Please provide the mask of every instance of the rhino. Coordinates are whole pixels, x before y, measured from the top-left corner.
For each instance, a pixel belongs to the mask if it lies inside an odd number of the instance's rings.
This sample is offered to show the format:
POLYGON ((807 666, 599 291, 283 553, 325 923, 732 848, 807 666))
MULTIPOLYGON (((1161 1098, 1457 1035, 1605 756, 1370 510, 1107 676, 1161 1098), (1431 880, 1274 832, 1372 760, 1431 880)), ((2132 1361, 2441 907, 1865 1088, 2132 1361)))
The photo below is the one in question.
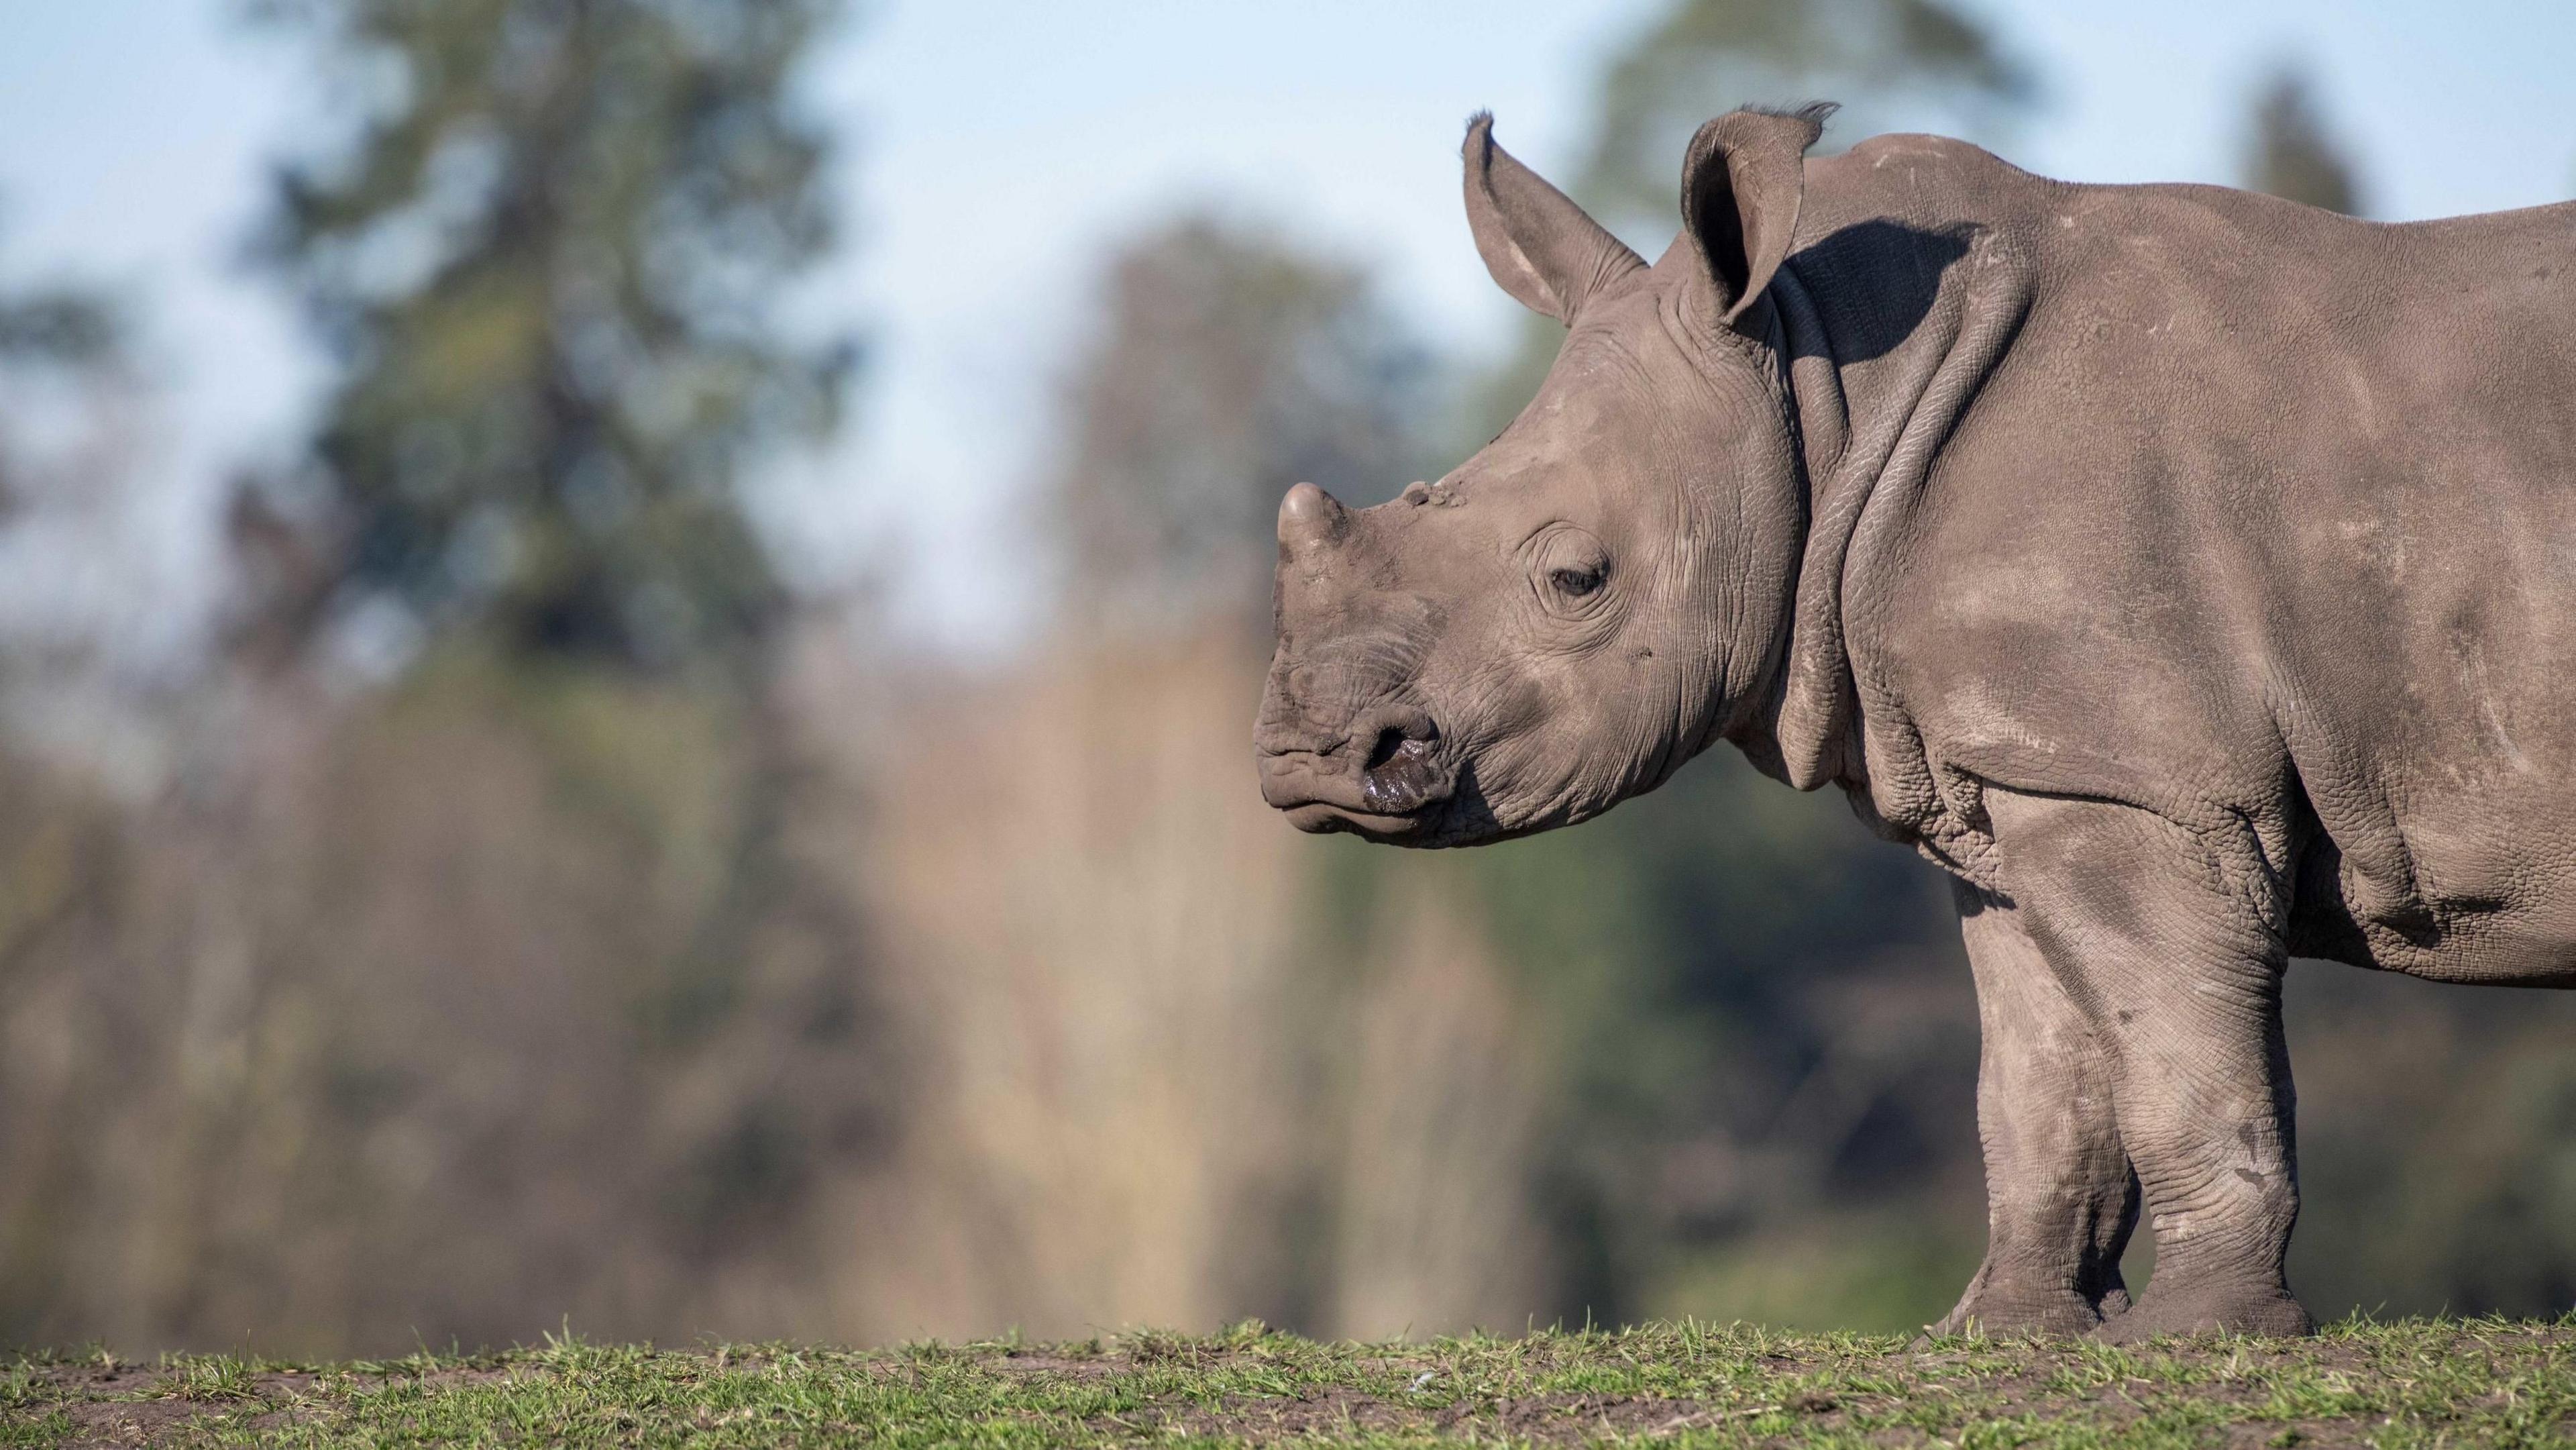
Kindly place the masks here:
POLYGON ((2284 1277, 2299 1195, 2281 989, 2292 955, 2464 984, 2576 986, 2576 204, 2391 226, 2211 185, 2077 185, 2032 175, 1957 139, 1895 134, 1810 158, 1831 108, 1735 110, 1702 126, 1682 156, 1679 235, 1651 265, 1495 143, 1487 113, 1465 135, 1465 203, 1477 251, 1505 292, 1568 329, 1536 397, 1503 433, 1444 477, 1357 511, 1301 482, 1278 509, 1275 651, 1254 731, 1262 794, 1299 828, 1415 847, 1470 846, 1578 823, 1656 785, 1719 740, 1795 789, 1838 787, 1881 835, 1916 848, 1951 877, 1980 1009, 1977 1114, 1990 1200, 1986 1256, 1937 1332, 2304 1334, 2315 1326, 2284 1277), (2119 1264, 2143 1210, 2157 1269, 2133 1303, 2119 1264))

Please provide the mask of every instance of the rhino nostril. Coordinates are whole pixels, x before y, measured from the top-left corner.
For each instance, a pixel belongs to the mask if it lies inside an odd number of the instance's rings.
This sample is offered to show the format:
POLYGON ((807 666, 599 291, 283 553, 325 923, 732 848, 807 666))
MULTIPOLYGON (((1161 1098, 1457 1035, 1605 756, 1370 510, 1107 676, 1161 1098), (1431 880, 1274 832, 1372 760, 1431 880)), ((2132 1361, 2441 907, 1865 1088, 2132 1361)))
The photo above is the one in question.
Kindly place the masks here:
POLYGON ((1374 771, 1392 761, 1410 737, 1401 727, 1389 726, 1381 731, 1374 742, 1363 767, 1364 771, 1374 771))
POLYGON ((1390 815, 1415 811, 1441 796, 1443 788, 1433 758, 1434 744, 1427 734, 1412 734, 1400 728, 1388 728, 1378 735, 1368 764, 1360 778, 1363 801, 1369 810, 1390 815))
POLYGON ((1429 757, 1441 733, 1428 717, 1417 711, 1407 710, 1397 713, 1395 718, 1370 737, 1370 746, 1362 767, 1363 772, 1374 772, 1398 760, 1419 761, 1429 757))

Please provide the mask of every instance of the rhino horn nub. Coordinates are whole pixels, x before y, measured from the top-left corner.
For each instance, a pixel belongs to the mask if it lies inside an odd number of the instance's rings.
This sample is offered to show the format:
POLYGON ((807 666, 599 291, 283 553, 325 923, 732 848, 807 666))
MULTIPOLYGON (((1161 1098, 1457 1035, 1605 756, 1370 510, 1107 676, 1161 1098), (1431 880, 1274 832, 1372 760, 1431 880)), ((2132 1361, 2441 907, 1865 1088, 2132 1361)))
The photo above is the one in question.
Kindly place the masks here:
POLYGON ((1278 540, 1283 551, 1306 552, 1338 542, 1347 529, 1348 511, 1326 491, 1311 483, 1301 482, 1289 489, 1282 501, 1278 516, 1278 540))

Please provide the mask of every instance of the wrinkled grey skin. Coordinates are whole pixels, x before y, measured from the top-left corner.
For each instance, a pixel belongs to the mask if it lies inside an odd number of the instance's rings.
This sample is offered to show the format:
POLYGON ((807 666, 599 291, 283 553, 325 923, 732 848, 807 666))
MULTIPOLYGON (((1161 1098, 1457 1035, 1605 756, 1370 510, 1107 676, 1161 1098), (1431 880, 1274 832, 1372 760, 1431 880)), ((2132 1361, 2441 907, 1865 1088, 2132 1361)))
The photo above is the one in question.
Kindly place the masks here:
POLYGON ((1991 1196, 1988 1256, 1943 1327, 2102 1333, 2309 1330, 2282 1272, 2298 1200, 2280 984, 2293 953, 2464 983, 2576 984, 2576 205, 2389 227, 2224 188, 2062 185, 1952 140, 1898 135, 1809 161, 1817 119, 1739 111, 1709 123, 1684 159, 1682 236, 1650 267, 1470 126, 1466 199, 1478 247, 1503 288, 1571 329, 1542 391, 1508 431, 1444 479, 1357 513, 1300 484, 1281 510, 1277 653, 1256 731, 1264 795, 1302 828, 1414 845, 1466 845, 1578 822, 1648 788, 1719 738, 1797 788, 1840 785, 1871 822, 1955 875, 1984 1029, 1978 1108, 1991 1196), (2143 1203, 2159 1252, 2153 1284, 2132 1306, 2117 1264, 2143 1203))

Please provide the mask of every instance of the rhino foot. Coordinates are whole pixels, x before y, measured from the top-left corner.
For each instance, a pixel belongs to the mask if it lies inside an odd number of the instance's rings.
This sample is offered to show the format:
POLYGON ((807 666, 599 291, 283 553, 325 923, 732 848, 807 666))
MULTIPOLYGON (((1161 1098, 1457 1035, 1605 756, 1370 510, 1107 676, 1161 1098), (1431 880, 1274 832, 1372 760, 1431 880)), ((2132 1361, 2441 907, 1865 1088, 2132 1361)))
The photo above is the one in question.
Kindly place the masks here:
POLYGON ((2096 1302, 2062 1285, 2022 1288, 1992 1281, 1982 1272, 1958 1305, 1925 1332, 1932 1337, 1966 1336, 2011 1337, 2034 1335, 2082 1336, 2093 1331, 2130 1308, 2126 1290, 2114 1287, 2096 1302))
POLYGON ((2104 1320, 2092 1337, 2114 1344, 2141 1344, 2158 1337, 2225 1333, 2290 1337, 2314 1334, 2317 1323, 2298 1300, 2281 1287, 2181 1286, 2166 1292, 2152 1285, 2140 1301, 2126 1312, 2104 1320))

